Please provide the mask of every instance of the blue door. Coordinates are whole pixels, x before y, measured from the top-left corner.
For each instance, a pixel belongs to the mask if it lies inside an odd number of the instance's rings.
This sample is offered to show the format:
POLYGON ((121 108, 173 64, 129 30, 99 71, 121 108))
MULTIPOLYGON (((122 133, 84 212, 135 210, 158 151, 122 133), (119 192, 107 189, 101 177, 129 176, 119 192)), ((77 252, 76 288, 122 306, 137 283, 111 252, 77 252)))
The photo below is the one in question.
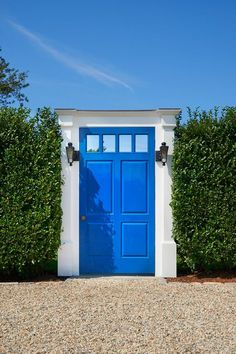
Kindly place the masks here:
POLYGON ((154 195, 154 128, 143 128, 139 127, 133 128, 112 128, 80 128, 80 270, 81 274, 154 274, 154 269, 154 195))

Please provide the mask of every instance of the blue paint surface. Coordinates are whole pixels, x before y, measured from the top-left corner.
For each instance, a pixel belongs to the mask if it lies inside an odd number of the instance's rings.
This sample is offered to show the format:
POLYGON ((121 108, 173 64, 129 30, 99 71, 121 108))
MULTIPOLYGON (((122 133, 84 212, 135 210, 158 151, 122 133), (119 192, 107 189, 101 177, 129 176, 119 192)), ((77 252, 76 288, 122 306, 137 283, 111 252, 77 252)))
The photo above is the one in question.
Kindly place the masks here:
POLYGON ((154 255, 155 251, 154 242, 154 152, 154 128, 125 128, 80 128, 80 135, 80 229, 80 274, 154 274, 154 255), (131 135, 131 152, 119 152, 119 135, 131 135), (148 139, 148 149, 144 148, 144 152, 136 152, 136 134, 146 135, 148 139), (87 138, 91 135, 99 135, 99 151, 87 151, 87 138), (114 144, 109 142, 105 148, 106 138, 103 145, 103 135, 112 135, 111 141, 115 140, 115 152, 114 144), (81 216, 86 216, 85 221, 81 220, 81 216))

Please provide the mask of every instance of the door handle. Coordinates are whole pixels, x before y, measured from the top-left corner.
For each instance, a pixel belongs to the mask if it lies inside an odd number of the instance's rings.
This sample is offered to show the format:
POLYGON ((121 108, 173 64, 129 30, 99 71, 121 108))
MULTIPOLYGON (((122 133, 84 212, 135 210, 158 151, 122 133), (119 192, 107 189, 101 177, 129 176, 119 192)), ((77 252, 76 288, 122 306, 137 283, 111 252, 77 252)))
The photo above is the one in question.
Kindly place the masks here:
POLYGON ((86 220, 86 216, 85 215, 81 215, 81 221, 85 221, 86 220))

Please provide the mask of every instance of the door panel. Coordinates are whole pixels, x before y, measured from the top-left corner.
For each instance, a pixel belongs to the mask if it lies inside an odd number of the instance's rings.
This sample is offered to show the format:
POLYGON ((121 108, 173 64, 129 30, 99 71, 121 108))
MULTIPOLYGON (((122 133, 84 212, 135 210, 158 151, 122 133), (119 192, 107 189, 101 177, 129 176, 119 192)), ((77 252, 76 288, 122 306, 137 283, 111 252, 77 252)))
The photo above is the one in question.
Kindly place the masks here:
POLYGON ((154 160, 154 128, 104 128, 80 128, 80 274, 154 274, 154 268, 154 160))
POLYGON ((87 169, 86 167, 87 175, 87 214, 96 214, 111 213, 112 211, 113 190, 112 185, 113 187, 113 171, 112 173, 113 167, 113 161, 87 161, 87 169))
POLYGON ((87 235, 89 246, 88 256, 108 256, 111 254, 111 250, 113 231, 113 224, 109 223, 88 223, 87 228, 87 235), (109 238, 106 237, 109 235, 109 238), (110 242, 107 241, 109 240, 110 242))
POLYGON ((122 161, 121 164, 122 201, 122 213, 147 213, 147 187, 148 182, 147 173, 147 161, 122 161))
POLYGON ((122 223, 122 257, 147 257, 148 253, 148 242, 147 223, 122 223))

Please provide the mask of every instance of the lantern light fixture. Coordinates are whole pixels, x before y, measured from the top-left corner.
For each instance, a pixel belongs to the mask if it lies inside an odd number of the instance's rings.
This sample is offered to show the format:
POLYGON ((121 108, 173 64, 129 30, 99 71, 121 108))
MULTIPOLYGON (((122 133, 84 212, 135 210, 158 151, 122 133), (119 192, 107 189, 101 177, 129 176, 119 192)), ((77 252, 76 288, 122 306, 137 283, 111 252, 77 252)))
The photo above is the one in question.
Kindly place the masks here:
POLYGON ((158 151, 156 151, 156 161, 158 161, 162 162, 162 164, 164 167, 167 162, 168 152, 169 146, 167 146, 165 142, 162 142, 161 147, 160 145, 160 150, 158 151))
POLYGON ((68 162, 70 165, 71 167, 74 161, 79 161, 79 151, 76 151, 72 143, 70 142, 69 141, 67 148, 66 146, 66 151, 68 162))

